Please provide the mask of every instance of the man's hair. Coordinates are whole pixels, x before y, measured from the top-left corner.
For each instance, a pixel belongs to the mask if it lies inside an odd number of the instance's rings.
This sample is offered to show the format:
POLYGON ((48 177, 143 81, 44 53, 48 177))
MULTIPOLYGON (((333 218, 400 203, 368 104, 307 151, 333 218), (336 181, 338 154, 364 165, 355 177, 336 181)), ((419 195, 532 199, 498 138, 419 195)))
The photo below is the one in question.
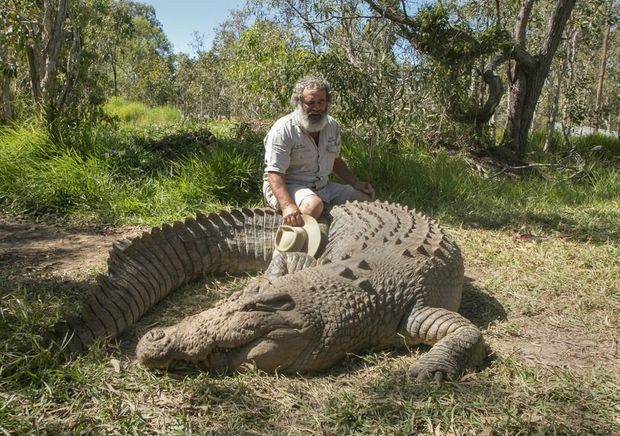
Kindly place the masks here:
POLYGON ((324 90, 326 93, 327 102, 331 102, 331 88, 329 82, 323 78, 315 76, 305 76, 297 81, 294 86, 293 91, 291 97, 291 104, 295 107, 302 102, 303 94, 304 90, 308 89, 313 90, 324 90))

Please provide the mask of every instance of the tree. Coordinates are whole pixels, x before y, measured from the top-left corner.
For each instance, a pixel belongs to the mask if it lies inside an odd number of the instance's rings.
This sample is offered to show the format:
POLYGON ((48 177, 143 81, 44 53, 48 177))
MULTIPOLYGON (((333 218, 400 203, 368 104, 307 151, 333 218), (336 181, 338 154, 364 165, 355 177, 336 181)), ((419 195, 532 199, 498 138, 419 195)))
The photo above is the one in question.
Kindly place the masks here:
POLYGON ((5 115, 12 114, 10 103, 10 79, 16 74, 18 59, 23 52, 26 56, 29 74, 29 85, 36 110, 44 114, 49 121, 54 120, 63 110, 66 102, 74 89, 78 76, 82 46, 71 0, 12 0, 3 6, 2 22, 3 26, 0 50, 3 56, 3 95, 5 115))
POLYGON ((249 29, 242 33, 238 41, 235 45, 235 56, 228 62, 225 74, 230 82, 236 84, 234 91, 234 99, 237 104, 236 112, 247 118, 266 117, 272 117, 282 113, 288 106, 288 101, 292 84, 299 78, 308 72, 316 62, 316 57, 310 52, 304 49, 292 35, 288 35, 275 24, 267 21, 258 21, 249 29))
POLYGON ((174 91, 173 82, 174 72, 172 47, 165 34, 160 23, 157 19, 154 7, 136 2, 126 2, 131 19, 132 31, 128 38, 121 42, 122 50, 119 50, 118 55, 114 64, 118 83, 118 92, 125 97, 151 104, 165 104, 172 101, 174 91))
MULTIPOLYGON (((535 109, 550 68, 553 57, 561 40, 562 32, 575 5, 576 0, 555 0, 553 10, 540 46, 534 55, 528 51, 526 36, 530 17, 535 0, 525 0, 518 15, 513 36, 513 43, 508 46, 503 38, 495 39, 497 52, 486 65, 481 75, 488 88, 488 99, 480 108, 474 111, 474 121, 478 123, 487 121, 495 110, 503 92, 500 78, 494 71, 508 60, 512 61, 508 114, 503 136, 502 144, 516 157, 520 159, 524 158, 529 130, 532 124, 535 109)), ((487 56, 484 36, 472 31, 467 24, 462 22, 456 27, 446 20, 446 14, 437 14, 435 20, 424 21, 408 15, 404 2, 396 7, 394 2, 374 0, 365 0, 372 10, 398 24, 401 34, 419 51, 435 59, 446 54, 445 50, 430 42, 429 37, 436 38, 437 34, 429 34, 429 31, 444 31, 439 40, 444 45, 446 40, 457 49, 466 48, 460 52, 472 56, 487 56)), ((440 5, 435 10, 442 11, 440 5)), ((461 115, 460 120, 468 119, 461 115)))
POLYGON ((603 99, 603 93, 604 83, 607 67, 609 41, 612 25, 614 20, 613 13, 614 0, 609 0, 608 5, 608 10, 605 19, 604 32, 601 51, 601 56, 598 77, 598 81, 596 93, 594 129, 598 131, 601 121, 601 115, 603 99))
MULTIPOLYGON (((358 0, 336 0, 316 2, 301 0, 264 0, 255 2, 255 13, 259 16, 269 16, 276 21, 279 27, 294 35, 308 52, 313 53, 316 59, 312 72, 321 74, 329 80, 335 92, 335 97, 332 109, 340 120, 351 126, 364 127, 373 134, 392 132, 411 122, 408 116, 416 113, 410 109, 419 105, 426 92, 415 82, 419 82, 409 65, 399 64, 394 53, 402 50, 396 46, 395 25, 386 20, 378 20, 362 10, 363 3, 358 0)), ((305 74, 311 72, 307 65, 305 74)))
POLYGON ((535 57, 527 52, 526 39, 526 34, 529 17, 535 0, 526 0, 521 8, 515 29, 515 35, 519 54, 513 57, 515 64, 512 71, 513 79, 511 84, 508 117, 504 131, 503 142, 506 147, 510 148, 519 159, 524 159, 529 131, 532 124, 534 113, 553 59, 559 45, 563 30, 575 5, 575 0, 556 0, 553 12, 549 20, 547 30, 542 43, 535 57))

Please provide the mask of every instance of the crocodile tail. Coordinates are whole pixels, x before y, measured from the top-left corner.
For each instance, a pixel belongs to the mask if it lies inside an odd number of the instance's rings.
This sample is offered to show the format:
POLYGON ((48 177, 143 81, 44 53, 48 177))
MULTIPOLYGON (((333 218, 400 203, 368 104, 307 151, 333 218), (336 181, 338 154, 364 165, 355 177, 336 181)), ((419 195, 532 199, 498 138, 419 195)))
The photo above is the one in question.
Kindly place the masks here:
POLYGON ((130 240, 121 240, 114 244, 108 259, 108 275, 99 275, 83 304, 79 314, 57 323, 53 328, 52 336, 65 347, 72 351, 84 350, 98 338, 118 336, 137 321, 151 308, 172 291, 204 274, 255 272, 266 269, 273 253, 273 238, 278 227, 281 223, 281 216, 271 209, 243 209, 200 215, 172 225, 165 224, 130 240))

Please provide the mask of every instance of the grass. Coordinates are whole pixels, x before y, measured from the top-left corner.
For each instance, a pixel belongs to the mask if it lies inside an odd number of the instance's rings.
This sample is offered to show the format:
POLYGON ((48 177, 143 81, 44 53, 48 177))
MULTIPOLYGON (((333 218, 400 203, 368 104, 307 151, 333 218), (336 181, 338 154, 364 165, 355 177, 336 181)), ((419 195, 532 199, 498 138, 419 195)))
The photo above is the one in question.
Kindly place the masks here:
POLYGON ((136 126, 160 125, 177 123, 181 121, 182 116, 179 110, 169 106, 163 106, 150 108, 143 104, 138 102, 128 101, 119 97, 112 97, 104 106, 104 110, 108 116, 117 118, 124 123, 130 124, 136 126))
MULTIPOLYGON (((149 371, 135 363, 132 353, 136 338, 155 322, 169 323, 208 306, 242 286, 248 278, 208 278, 177 291, 116 344, 99 343, 86 354, 68 360, 43 346, 46 329, 87 292, 94 276, 40 277, 1 266, 6 259, 0 256, 0 405, 0 433, 219 434, 576 434, 620 434, 620 375, 617 344, 620 325, 620 245, 619 170, 594 156, 582 178, 575 178, 570 170, 544 168, 541 176, 518 179, 504 177, 482 178, 458 156, 414 148, 405 143, 383 145, 376 150, 372 170, 368 172, 368 149, 363 141, 349 136, 344 154, 357 174, 370 176, 381 198, 402 202, 438 218, 460 244, 465 258, 467 281, 462 312, 481 328, 494 354, 488 366, 456 383, 417 383, 407 378, 407 369, 425 350, 391 350, 354 356, 327 372, 305 377, 263 374, 250 367, 240 375, 216 377, 194 373, 165 373, 149 371), (517 229, 541 238, 521 243, 512 237, 517 229)), ((234 123, 208 125, 218 140, 208 144, 184 134, 206 126, 182 126, 174 123, 143 128, 125 124, 66 132, 60 143, 35 125, 0 131, 0 198, 6 213, 40 214, 113 224, 158 223, 225 206, 260 204, 259 190, 262 154, 259 136, 236 140, 234 123)))
POLYGON ((11 212, 60 216, 85 221, 119 224, 155 223, 182 218, 200 211, 220 209, 225 205, 251 206, 258 203, 261 178, 259 148, 256 144, 224 137, 213 142, 213 136, 190 134, 195 128, 207 133, 206 126, 183 126, 175 124, 140 128, 125 124, 116 130, 105 124, 91 128, 78 127, 65 133, 55 141, 44 129, 36 126, 5 128, 0 131, 0 201, 11 212))

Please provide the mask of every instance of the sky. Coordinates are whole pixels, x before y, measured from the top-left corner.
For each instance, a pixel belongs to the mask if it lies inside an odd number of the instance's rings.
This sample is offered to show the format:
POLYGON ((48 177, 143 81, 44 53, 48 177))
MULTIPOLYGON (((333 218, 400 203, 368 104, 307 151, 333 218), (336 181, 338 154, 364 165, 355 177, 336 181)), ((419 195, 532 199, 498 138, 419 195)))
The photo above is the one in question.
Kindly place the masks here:
POLYGON ((189 44, 192 40, 194 30, 204 35, 205 47, 206 51, 211 48, 217 26, 230 17, 230 12, 244 6, 246 0, 138 0, 142 3, 150 4, 155 7, 157 17, 169 41, 173 44, 175 53, 181 52, 193 54, 193 50, 189 44))

